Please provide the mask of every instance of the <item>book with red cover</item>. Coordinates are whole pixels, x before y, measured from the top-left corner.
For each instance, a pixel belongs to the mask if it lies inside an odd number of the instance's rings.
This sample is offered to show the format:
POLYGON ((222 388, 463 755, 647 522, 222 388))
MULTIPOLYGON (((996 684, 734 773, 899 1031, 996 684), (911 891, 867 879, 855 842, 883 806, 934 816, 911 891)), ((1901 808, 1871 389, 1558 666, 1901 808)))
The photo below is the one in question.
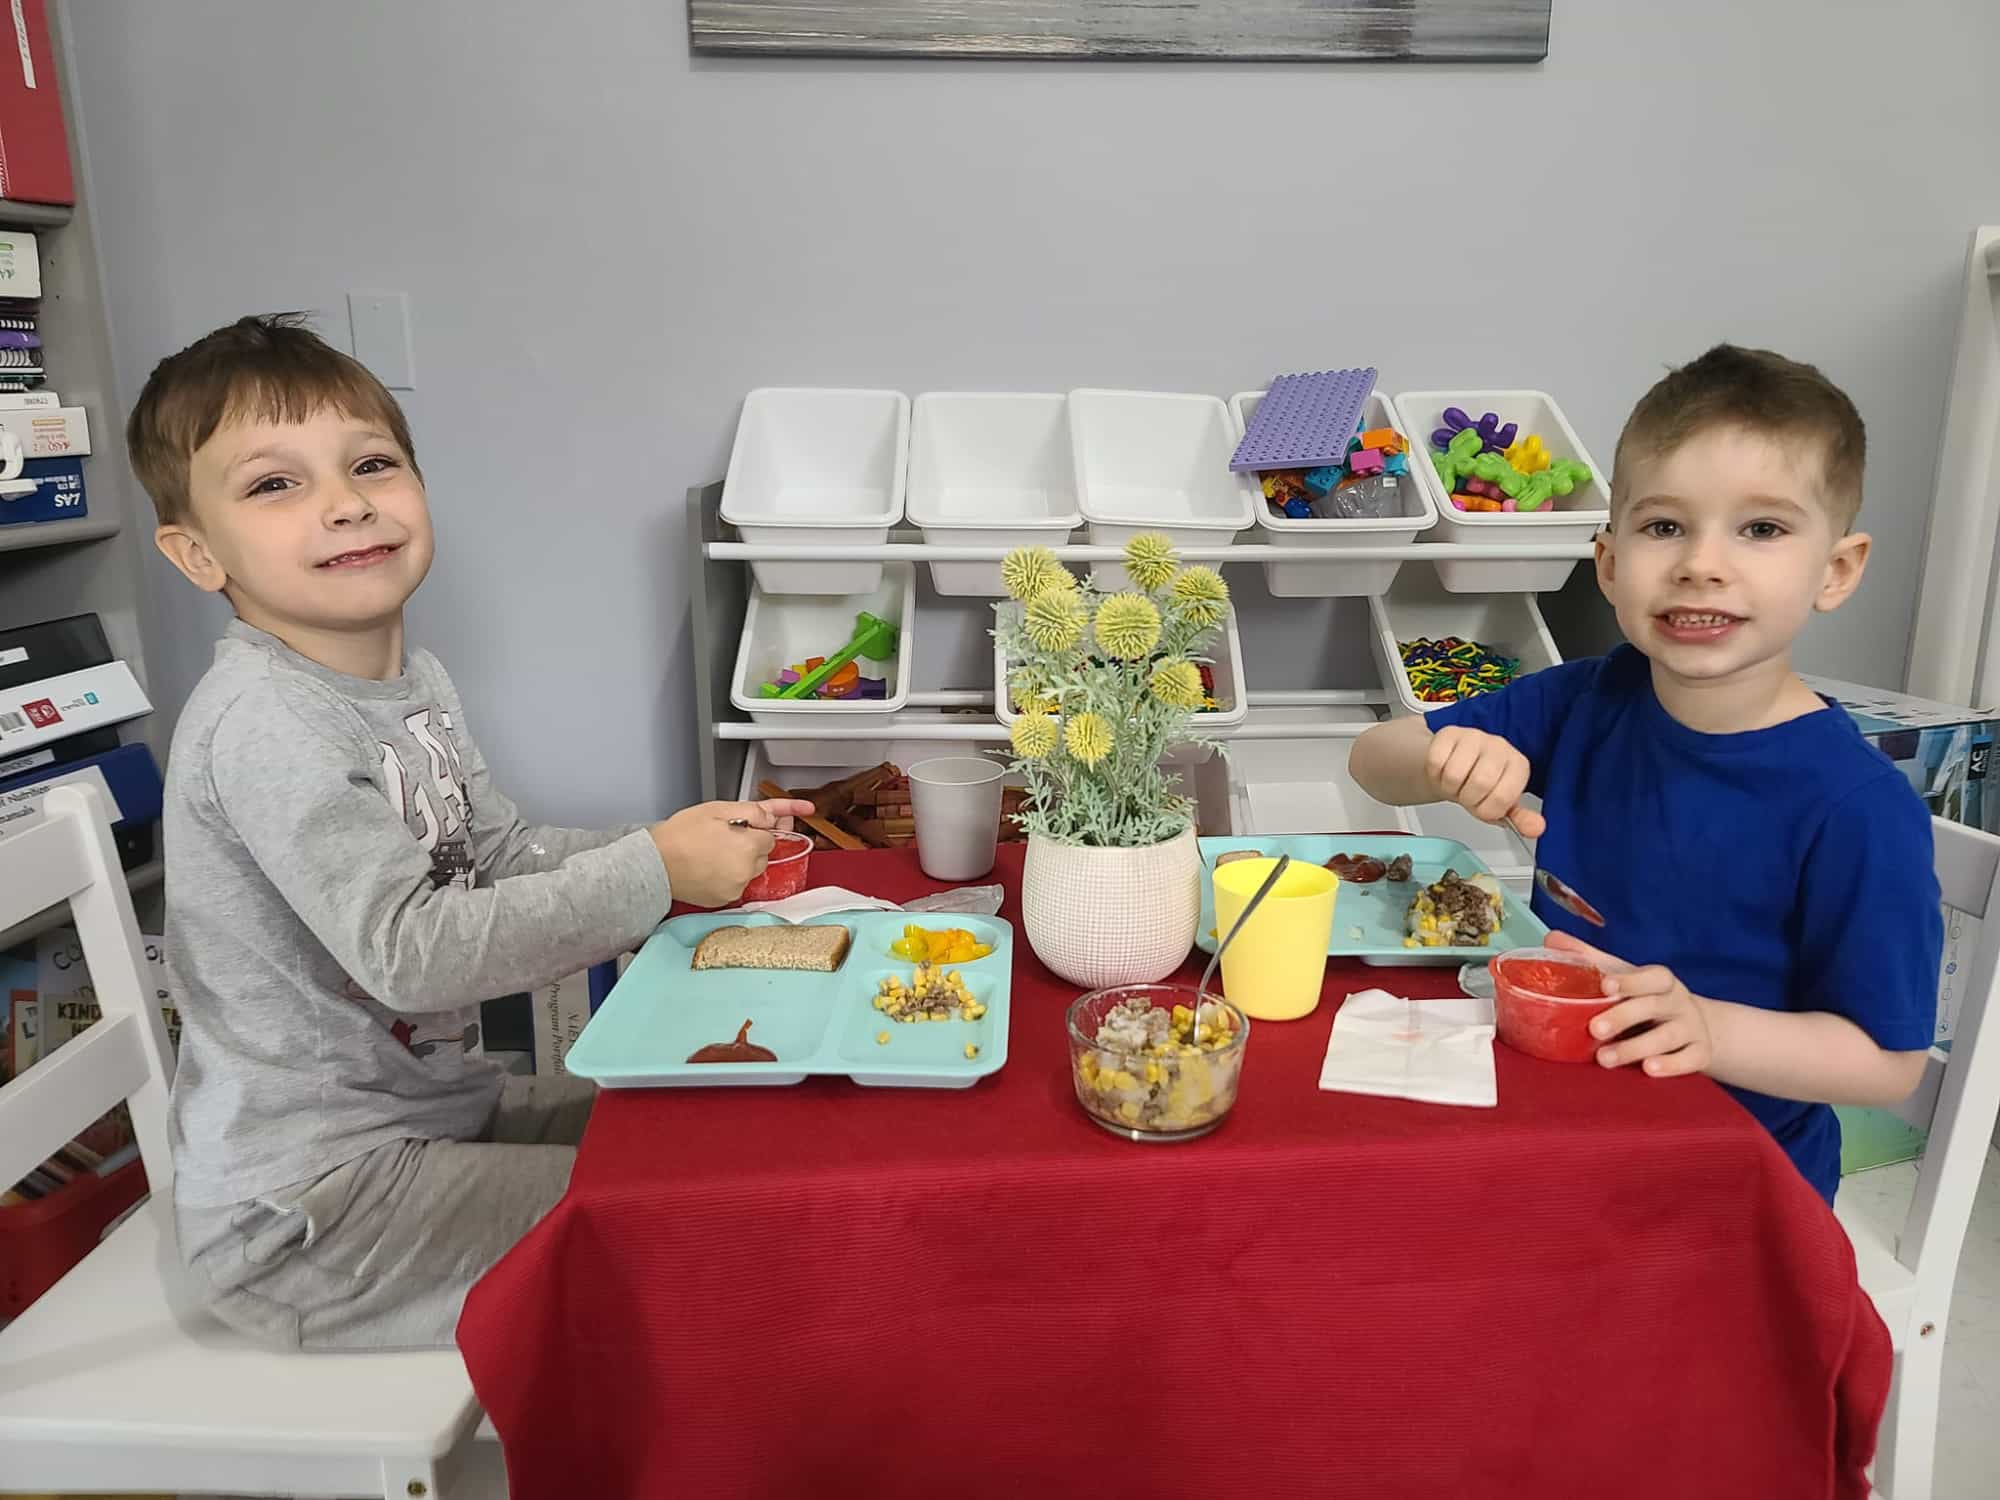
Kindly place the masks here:
POLYGON ((44 0, 20 0, 0 13, 0 199, 71 206, 75 197, 55 60, 44 0))

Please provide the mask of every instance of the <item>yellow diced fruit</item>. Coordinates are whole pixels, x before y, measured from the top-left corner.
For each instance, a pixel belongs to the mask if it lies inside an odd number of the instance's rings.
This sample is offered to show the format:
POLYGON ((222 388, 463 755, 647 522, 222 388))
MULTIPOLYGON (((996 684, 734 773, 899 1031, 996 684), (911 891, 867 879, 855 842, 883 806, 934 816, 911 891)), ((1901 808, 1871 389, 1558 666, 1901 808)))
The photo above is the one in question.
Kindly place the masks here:
POLYGON ((885 1045, 889 1043, 891 1036, 889 1031, 885 1030, 877 1034, 876 1040, 879 1045, 885 1045))
POLYGON ((977 1044, 968 1042, 964 1048, 964 1054, 967 1059, 972 1059, 977 1057, 979 1053, 979 1049, 977 1044))

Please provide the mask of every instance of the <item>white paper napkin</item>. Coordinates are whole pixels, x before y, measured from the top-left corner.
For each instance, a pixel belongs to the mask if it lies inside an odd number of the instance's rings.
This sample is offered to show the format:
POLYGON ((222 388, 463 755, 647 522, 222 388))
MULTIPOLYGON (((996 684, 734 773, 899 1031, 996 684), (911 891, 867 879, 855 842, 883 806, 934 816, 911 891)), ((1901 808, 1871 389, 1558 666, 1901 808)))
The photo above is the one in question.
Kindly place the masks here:
POLYGON ((1498 1102, 1493 1054, 1494 1016, 1492 1000, 1452 999, 1409 1001, 1377 989, 1350 994, 1335 1017, 1319 1082, 1321 1090, 1351 1092, 1445 1104, 1492 1107, 1498 1102))
POLYGON ((779 901, 748 903, 739 908, 742 912, 772 914, 792 924, 841 911, 898 911, 902 908, 897 903, 870 897, 839 887, 820 887, 806 890, 779 901))

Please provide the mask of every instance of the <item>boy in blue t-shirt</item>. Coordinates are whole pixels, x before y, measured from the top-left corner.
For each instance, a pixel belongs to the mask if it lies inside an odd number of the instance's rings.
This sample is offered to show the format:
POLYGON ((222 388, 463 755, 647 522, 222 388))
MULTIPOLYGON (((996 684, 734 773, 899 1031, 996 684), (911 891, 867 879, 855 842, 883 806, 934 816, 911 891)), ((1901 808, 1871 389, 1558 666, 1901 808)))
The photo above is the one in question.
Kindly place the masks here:
POLYGON ((1668 375, 1639 401, 1618 441, 1610 529, 1597 540, 1597 577, 1630 646, 1530 675, 1503 691, 1376 727, 1356 742, 1350 768, 1363 789, 1393 805, 1448 801, 1540 840, 1537 863, 1595 907, 1607 923, 1599 933, 1536 891, 1533 909, 1554 930, 1550 945, 1613 960, 1606 991, 1622 999, 1592 1024, 1602 1066, 1640 1064, 1651 1077, 1704 1072, 1725 1085, 1770 1131, 1829 1203, 1838 1182, 1840 1136, 1830 1104, 1890 1105, 1915 1090, 1933 1034, 1942 927, 1929 814, 1899 771, 1863 739, 1845 712, 1812 693, 1792 670, 1791 645, 1811 614, 1839 608, 1860 584, 1871 540, 1851 529, 1861 501, 1865 429, 1851 401, 1815 369, 1767 352, 1722 345, 1668 375), (1540 813, 1520 805, 1524 793, 1542 798, 1540 813))

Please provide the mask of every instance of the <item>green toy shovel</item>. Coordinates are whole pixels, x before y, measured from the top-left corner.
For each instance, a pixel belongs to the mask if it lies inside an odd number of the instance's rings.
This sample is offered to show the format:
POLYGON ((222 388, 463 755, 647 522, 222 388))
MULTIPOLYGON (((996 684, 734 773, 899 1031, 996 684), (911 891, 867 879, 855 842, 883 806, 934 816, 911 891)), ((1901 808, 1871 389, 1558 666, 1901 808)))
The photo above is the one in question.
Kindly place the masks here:
POLYGON ((864 610, 857 614, 853 636, 847 645, 797 682, 782 687, 768 682, 760 685, 759 696, 766 698, 795 699, 810 696, 829 677, 859 655, 876 662, 891 659, 897 650, 899 631, 895 625, 864 610))

